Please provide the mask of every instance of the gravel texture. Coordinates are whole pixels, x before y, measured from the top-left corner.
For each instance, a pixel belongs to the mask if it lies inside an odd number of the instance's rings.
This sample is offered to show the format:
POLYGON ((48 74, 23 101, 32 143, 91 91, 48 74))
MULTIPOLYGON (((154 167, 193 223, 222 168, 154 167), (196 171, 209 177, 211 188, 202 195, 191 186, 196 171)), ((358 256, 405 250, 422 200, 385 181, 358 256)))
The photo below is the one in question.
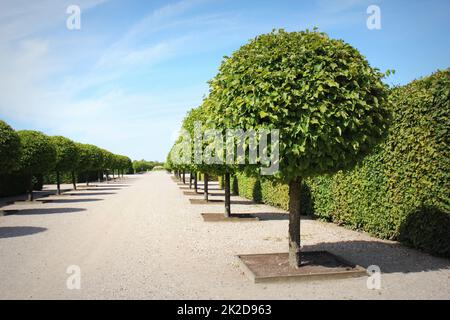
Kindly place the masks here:
MULTIPOLYGON (((21 209, 17 213, 0 217, 0 299, 41 299, 395 299, 450 299, 450 260, 438 258, 404 247, 394 242, 381 240, 331 224, 309 219, 302 220, 302 239, 305 250, 328 250, 364 267, 377 264, 381 269, 381 290, 369 290, 366 285, 367 277, 338 280, 255 284, 246 277, 235 256, 239 254, 254 253, 287 252, 288 221, 283 219, 240 223, 229 222, 205 223, 199 215, 203 212, 222 212, 223 205, 191 205, 188 200, 197 196, 186 196, 166 172, 154 172, 146 175, 129 176, 118 182, 93 186, 88 190, 78 190, 76 195, 49 196, 56 201, 48 203, 16 204, 5 206, 1 209, 21 209), (65 272, 70 265, 79 266, 81 271, 81 289, 68 289, 66 283, 70 274, 65 272)), ((270 213, 283 211, 265 205, 240 204, 231 206, 235 213, 249 212, 270 213)), ((244 200, 234 196, 233 200, 244 200)))

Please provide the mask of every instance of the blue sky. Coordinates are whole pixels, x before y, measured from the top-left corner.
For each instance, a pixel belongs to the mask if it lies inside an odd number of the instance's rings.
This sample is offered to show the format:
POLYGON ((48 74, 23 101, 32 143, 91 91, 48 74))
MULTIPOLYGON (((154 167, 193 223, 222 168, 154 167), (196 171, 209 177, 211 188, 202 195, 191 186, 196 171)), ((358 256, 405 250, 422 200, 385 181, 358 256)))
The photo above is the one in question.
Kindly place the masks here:
POLYGON ((450 66, 450 0, 411 1, 401 0, 379 1, 367 0, 280 0, 276 1, 198 0, 167 1, 105 0, 54 0, 34 1, 1 0, 0 6, 0 119, 5 120, 16 129, 35 129, 50 135, 63 135, 80 142, 92 143, 116 153, 125 154, 134 159, 164 160, 175 138, 181 121, 188 110, 199 105, 208 90, 207 81, 215 75, 224 55, 228 55, 255 36, 279 28, 294 31, 317 27, 332 37, 343 39, 357 48, 366 56, 371 65, 382 70, 395 69, 397 73, 386 80, 390 84, 405 84, 412 80, 450 66), (75 3, 81 7, 81 30, 66 29, 66 7, 75 3), (367 7, 374 4, 381 8, 381 30, 370 30, 366 27, 367 7))

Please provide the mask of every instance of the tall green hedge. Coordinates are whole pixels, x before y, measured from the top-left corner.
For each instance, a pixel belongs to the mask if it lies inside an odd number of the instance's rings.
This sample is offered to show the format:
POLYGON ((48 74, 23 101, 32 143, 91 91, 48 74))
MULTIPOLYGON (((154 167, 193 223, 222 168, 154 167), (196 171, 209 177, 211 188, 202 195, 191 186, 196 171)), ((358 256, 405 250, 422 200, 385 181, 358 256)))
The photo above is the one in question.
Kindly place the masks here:
MULTIPOLYGON (((27 190, 28 186, 28 176, 20 173, 12 173, 8 174, 0 174, 0 197, 8 197, 20 195, 25 194, 27 190)), ((43 184, 42 175, 38 174, 33 177, 33 190, 42 190, 43 184)))
MULTIPOLYGON (((359 230, 363 230, 383 239, 400 240, 406 244, 437 255, 450 257, 450 141, 449 137, 450 119, 450 70, 436 72, 431 76, 392 90, 393 116, 389 137, 355 168, 348 172, 339 172, 331 176, 321 176, 306 180, 307 186, 303 188, 310 191, 310 199, 304 195, 302 203, 306 214, 311 207, 317 217, 359 230)), ((241 174, 237 176, 240 195, 254 199, 260 188, 260 201, 284 208, 288 206, 287 186, 244 176, 241 174)))
MULTIPOLYGON (((287 184, 261 177, 257 178, 253 176, 248 176, 243 173, 236 173, 232 180, 232 189, 233 193, 252 200, 258 203, 263 203, 279 207, 285 210, 288 210, 289 200, 289 195, 288 193, 289 189, 287 184)), ((310 187, 307 183, 303 183, 301 191, 301 203, 302 201, 301 212, 302 215, 312 215, 313 211, 311 199, 310 187)))

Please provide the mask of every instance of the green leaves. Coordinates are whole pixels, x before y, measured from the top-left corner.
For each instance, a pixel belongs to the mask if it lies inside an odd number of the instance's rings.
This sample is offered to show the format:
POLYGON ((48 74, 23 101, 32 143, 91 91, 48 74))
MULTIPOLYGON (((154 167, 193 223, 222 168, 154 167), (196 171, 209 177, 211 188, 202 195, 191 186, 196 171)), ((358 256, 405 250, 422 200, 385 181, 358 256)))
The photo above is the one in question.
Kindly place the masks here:
POLYGON ((262 127, 278 128, 283 139, 290 139, 280 150, 282 160, 280 166, 282 179, 289 180, 297 176, 311 176, 335 171, 352 167, 383 139, 381 132, 387 132, 389 115, 388 87, 381 82, 383 75, 377 69, 371 68, 366 60, 357 50, 340 40, 330 39, 326 34, 315 31, 295 32, 286 32, 282 30, 259 36, 242 47, 222 63, 218 75, 210 81, 211 91, 208 99, 217 102, 208 104, 208 114, 218 127, 226 126, 258 130, 262 127), (356 135, 357 132, 364 132, 364 135, 356 135))
POLYGON ((20 140, 17 134, 9 125, 4 122, 0 120, 0 174, 5 173, 11 172, 16 167, 20 154, 20 140))
POLYGON ((20 172, 28 175, 35 174, 44 174, 54 169, 56 162, 56 150, 49 137, 42 133, 37 131, 25 130, 17 132, 20 139, 21 149, 21 154, 19 160, 19 168, 20 172))
POLYGON ((263 119, 269 116, 269 115, 268 113, 264 111, 260 111, 259 114, 260 118, 263 119))
POLYGON ((77 168, 78 164, 79 157, 78 150, 75 143, 69 139, 61 136, 52 136, 50 138, 53 145, 56 151, 56 157, 55 170, 60 172, 69 171, 75 170, 77 168))

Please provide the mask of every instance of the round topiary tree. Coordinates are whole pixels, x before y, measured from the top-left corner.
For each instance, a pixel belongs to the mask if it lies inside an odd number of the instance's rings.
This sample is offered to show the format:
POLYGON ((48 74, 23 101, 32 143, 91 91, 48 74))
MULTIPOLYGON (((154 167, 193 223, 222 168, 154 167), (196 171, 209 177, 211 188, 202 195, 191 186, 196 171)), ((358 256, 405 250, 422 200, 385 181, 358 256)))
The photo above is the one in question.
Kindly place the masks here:
MULTIPOLYGON (((79 174, 84 173, 86 178, 86 182, 88 185, 89 177, 89 172, 95 170, 94 166, 95 166, 96 159, 94 149, 95 146, 87 144, 77 143, 76 142, 76 146, 78 150, 79 159, 77 167, 75 171, 79 174)), ((73 183, 76 190, 75 173, 73 176, 73 183)))
POLYGON ((303 178, 351 168, 385 137, 390 117, 388 105, 388 88, 381 80, 385 75, 371 67, 365 58, 354 48, 343 41, 329 38, 326 34, 315 31, 295 32, 286 32, 281 30, 259 36, 242 47, 230 57, 225 58, 216 77, 211 82, 211 93, 219 103, 211 104, 212 112, 220 126, 247 129, 279 129, 280 137, 280 167, 273 177, 285 181, 289 186, 289 262, 292 267, 299 267, 301 262, 300 251, 300 187, 303 178))
POLYGON ((122 162, 122 176, 123 178, 124 174, 129 174, 132 170, 132 161, 129 157, 125 156, 121 156, 123 157, 122 162))
POLYGON ((57 183, 57 194, 60 195, 61 193, 60 182, 61 184, 61 173, 66 172, 72 172, 76 169, 78 165, 79 155, 77 147, 75 143, 71 140, 67 138, 60 136, 52 136, 50 138, 56 151, 56 162, 55 167, 57 183))
POLYGON ((17 132, 20 139, 21 149, 21 153, 19 161, 19 168, 20 172, 27 176, 28 182, 28 200, 33 201, 33 176, 36 174, 44 174, 54 169, 56 161, 56 150, 50 138, 42 133, 37 131, 23 130, 17 132))
POLYGON ((113 168, 114 164, 114 154, 106 150, 102 150, 102 151, 100 154, 102 161, 97 168, 100 170, 104 171, 106 174, 106 180, 108 183, 109 179, 109 170, 111 170, 113 168))
POLYGON ((18 134, 5 122, 0 120, 0 174, 8 173, 12 171, 16 168, 20 155, 20 140, 18 134))

